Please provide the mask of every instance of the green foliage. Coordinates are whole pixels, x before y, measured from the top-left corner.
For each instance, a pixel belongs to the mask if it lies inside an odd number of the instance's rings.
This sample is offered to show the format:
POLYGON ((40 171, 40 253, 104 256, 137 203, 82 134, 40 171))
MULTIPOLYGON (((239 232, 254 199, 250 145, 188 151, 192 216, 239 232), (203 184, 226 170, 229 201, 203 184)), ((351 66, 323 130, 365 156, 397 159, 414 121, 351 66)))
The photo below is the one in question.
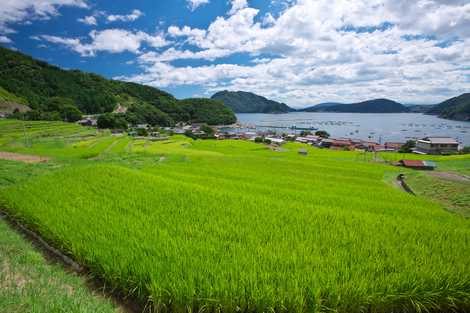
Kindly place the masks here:
POLYGON ((207 136, 212 137, 214 136, 215 132, 215 130, 211 127, 206 124, 203 124, 200 128, 201 131, 205 132, 207 136))
POLYGON ((264 139, 263 137, 256 137, 254 141, 256 143, 263 143, 264 139))
POLYGON ((140 136, 148 136, 148 131, 144 128, 138 128, 136 131, 137 135, 140 136))
POLYGON ((165 113, 153 106, 147 103, 133 104, 128 110, 126 114, 126 119, 132 124, 149 124, 152 126, 160 126, 165 127, 174 125, 174 122, 170 115, 165 113))
POLYGON ((427 113, 436 114, 443 118, 455 119, 457 120, 470 121, 470 93, 466 93, 456 97, 452 98, 432 107, 427 113))
POLYGON ((220 101, 208 99, 200 98, 196 98, 190 99, 181 100, 181 104, 183 109, 186 113, 188 117, 190 122, 195 123, 205 123, 209 125, 225 125, 232 124, 236 122, 236 118, 232 110, 224 106, 220 101))
POLYGON ((327 131, 321 130, 317 131, 316 130, 315 135, 323 138, 329 138, 330 136, 330 135, 327 131))
POLYGON ((399 152, 402 153, 411 153, 414 147, 415 148, 416 146, 416 142, 413 140, 409 140, 400 148, 399 152))
POLYGON ((312 132, 310 131, 302 130, 300 134, 301 137, 304 137, 308 135, 312 135, 312 132))
POLYGON ((462 150, 462 152, 466 154, 470 154, 470 146, 465 146, 462 150))
POLYGON ((10 102, 14 103, 27 105, 28 104, 26 100, 23 98, 17 96, 5 90, 4 88, 0 87, 0 102, 10 102))
POLYGON ((79 110, 71 99, 62 97, 52 97, 47 99, 44 110, 47 112, 58 112, 62 120, 69 122, 76 122, 82 118, 82 112, 79 110))
POLYGON ((99 116, 97 120, 97 124, 98 128, 105 129, 119 129, 126 130, 128 127, 127 120, 126 120, 124 115, 122 114, 104 113, 99 116))

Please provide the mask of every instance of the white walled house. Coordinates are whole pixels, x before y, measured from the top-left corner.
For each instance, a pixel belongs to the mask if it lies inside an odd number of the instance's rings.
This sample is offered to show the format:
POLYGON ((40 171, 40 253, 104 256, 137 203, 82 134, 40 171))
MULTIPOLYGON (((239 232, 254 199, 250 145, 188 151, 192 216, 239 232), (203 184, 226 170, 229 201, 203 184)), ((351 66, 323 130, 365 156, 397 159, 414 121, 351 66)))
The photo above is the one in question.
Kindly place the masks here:
POLYGON ((454 138, 446 137, 427 137, 417 141, 415 150, 419 153, 434 154, 450 154, 458 152, 459 143, 454 138))

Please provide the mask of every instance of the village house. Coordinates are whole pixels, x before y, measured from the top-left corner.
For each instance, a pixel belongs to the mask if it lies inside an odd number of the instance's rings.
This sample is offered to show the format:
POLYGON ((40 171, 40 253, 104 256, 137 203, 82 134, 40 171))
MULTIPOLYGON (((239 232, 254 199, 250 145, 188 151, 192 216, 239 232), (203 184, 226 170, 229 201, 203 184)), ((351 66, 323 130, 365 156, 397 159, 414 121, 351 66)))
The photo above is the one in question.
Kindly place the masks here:
POLYGON ((323 139, 317 144, 319 147, 326 148, 330 148, 332 145, 334 141, 333 139, 323 139))
POLYGON ((405 143, 393 142, 386 142, 385 145, 385 149, 388 151, 399 151, 404 144, 405 143))
POLYGON ((417 141, 416 144, 415 152, 425 154, 450 154, 457 153, 459 144, 454 138, 446 137, 427 137, 417 141))
POLYGON ((330 148, 335 149, 345 149, 352 150, 355 148, 353 144, 350 139, 342 138, 340 139, 333 139, 330 148))
POLYGON ((282 144, 286 141, 280 138, 272 137, 266 137, 265 140, 268 140, 273 144, 281 145, 282 144))
POLYGON ((116 108, 113 111, 113 113, 119 113, 123 114, 127 112, 127 108, 123 106, 120 104, 118 104, 116 108))
POLYGON ((81 120, 77 121, 77 125, 78 124, 82 126, 86 126, 97 127, 97 119, 95 118, 87 117, 81 120))
POLYGON ((313 135, 306 135, 308 136, 301 137, 297 137, 295 141, 297 142, 311 144, 315 144, 321 140, 321 137, 313 135))

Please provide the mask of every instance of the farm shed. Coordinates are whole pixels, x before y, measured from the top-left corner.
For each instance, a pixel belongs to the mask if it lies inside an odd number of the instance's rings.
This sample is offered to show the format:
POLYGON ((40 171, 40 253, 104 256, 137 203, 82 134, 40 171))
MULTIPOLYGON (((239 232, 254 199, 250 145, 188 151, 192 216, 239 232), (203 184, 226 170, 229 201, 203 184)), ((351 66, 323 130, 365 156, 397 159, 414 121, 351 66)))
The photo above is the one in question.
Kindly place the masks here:
POLYGON ((415 160, 400 160, 398 163, 398 165, 403 166, 408 168, 426 170, 433 170, 436 166, 436 164, 435 163, 431 161, 415 160))

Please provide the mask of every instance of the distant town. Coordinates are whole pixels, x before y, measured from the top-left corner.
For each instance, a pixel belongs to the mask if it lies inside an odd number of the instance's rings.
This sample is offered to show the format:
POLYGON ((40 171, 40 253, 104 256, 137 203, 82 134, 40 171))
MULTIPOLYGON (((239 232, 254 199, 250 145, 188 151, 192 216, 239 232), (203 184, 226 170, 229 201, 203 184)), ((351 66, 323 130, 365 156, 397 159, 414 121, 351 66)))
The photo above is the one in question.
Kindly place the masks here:
MULTIPOLYGON (((127 135, 138 138, 156 141, 167 140, 170 135, 176 134, 185 135, 194 139, 240 140, 246 140, 276 146, 280 146, 287 142, 296 142, 317 147, 338 150, 346 150, 351 151, 358 150, 370 152, 396 152, 437 155, 447 155, 470 152, 454 138, 443 136, 426 137, 414 140, 408 140, 405 142, 397 142, 387 141, 383 143, 372 141, 346 137, 332 138, 327 131, 314 129, 304 128, 295 129, 296 134, 288 133, 279 134, 278 132, 271 130, 262 131, 254 129, 246 131, 251 126, 239 124, 216 126, 208 126, 207 124, 195 123, 189 124, 183 123, 179 123, 173 127, 153 127, 148 124, 140 124, 130 127, 127 131, 127 135)), ((88 117, 77 122, 83 126, 97 127, 99 122, 93 117, 88 117)), ((125 130, 116 129, 112 130, 115 135, 123 134, 125 130)))

